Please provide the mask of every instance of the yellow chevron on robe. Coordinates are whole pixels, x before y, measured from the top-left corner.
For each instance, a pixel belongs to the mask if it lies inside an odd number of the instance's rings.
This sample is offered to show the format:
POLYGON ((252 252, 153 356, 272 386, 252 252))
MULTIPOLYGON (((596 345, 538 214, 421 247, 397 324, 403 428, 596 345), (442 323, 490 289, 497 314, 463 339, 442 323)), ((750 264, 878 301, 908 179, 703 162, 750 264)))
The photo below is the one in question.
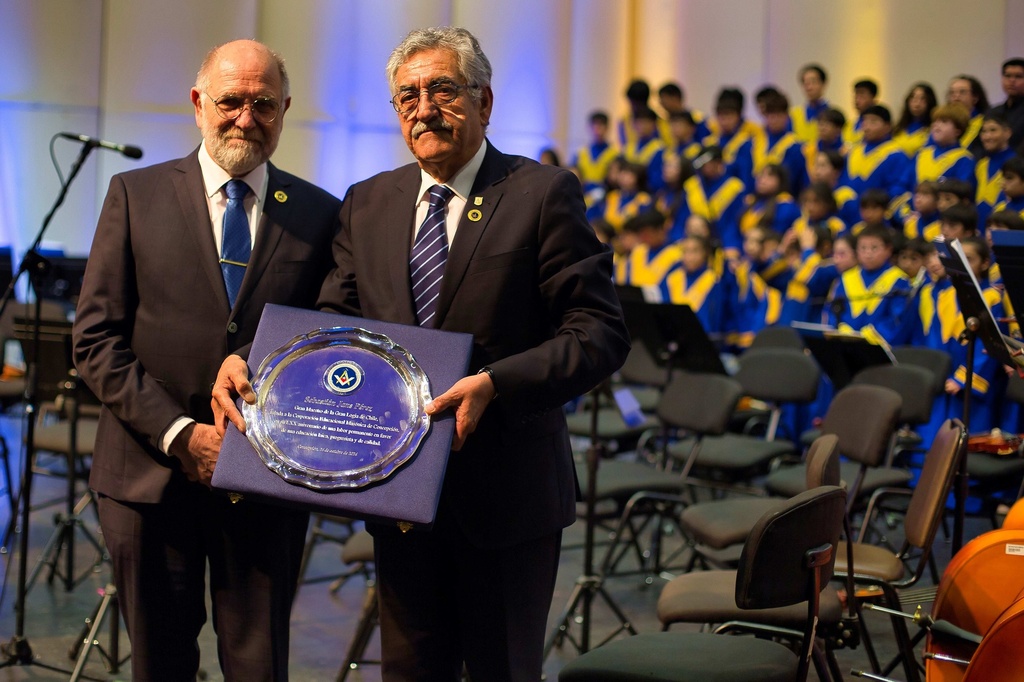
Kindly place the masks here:
POLYGON ((685 284, 685 273, 681 270, 674 271, 667 279, 669 293, 672 304, 688 305, 695 311, 699 310, 703 305, 708 295, 718 280, 717 275, 710 269, 706 269, 688 288, 685 284))
POLYGON ((971 154, 964 149, 959 147, 945 152, 937 156, 935 154, 935 147, 927 146, 919 151, 915 161, 917 182, 936 180, 941 177, 958 161, 963 158, 973 158, 971 154))
POLYGON ((855 267, 843 273, 842 280, 852 317, 856 318, 865 313, 871 314, 875 312, 883 300, 885 295, 891 290, 897 281, 906 278, 902 271, 895 267, 890 267, 875 280, 870 287, 865 287, 863 280, 860 275, 862 271, 860 267, 855 267))
POLYGON ((706 195, 699 176, 693 176, 684 182, 684 188, 691 213, 699 215, 710 220, 715 220, 724 213, 725 209, 741 194, 746 190, 742 181, 736 178, 728 178, 713 194, 710 200, 706 195))
POLYGON ((847 172, 850 177, 866 180, 873 173, 877 170, 881 163, 893 153, 901 151, 899 147, 894 141, 890 140, 880 144, 869 153, 865 153, 864 145, 855 145, 851 150, 847 158, 847 172))

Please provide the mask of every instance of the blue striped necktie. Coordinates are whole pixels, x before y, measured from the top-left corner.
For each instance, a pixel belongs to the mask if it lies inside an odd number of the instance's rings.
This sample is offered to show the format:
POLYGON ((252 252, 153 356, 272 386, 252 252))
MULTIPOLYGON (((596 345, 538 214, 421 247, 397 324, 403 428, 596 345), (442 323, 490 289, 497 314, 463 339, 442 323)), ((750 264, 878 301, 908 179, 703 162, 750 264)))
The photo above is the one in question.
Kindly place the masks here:
POLYGON ((220 264, 230 305, 233 309, 244 276, 251 252, 251 238, 248 218, 243 201, 251 189, 243 180, 233 179, 226 182, 225 189, 228 198, 227 205, 223 218, 222 235, 222 248, 220 264))
POLYGON ((418 231, 410 257, 410 278, 417 321, 420 326, 434 327, 437 302, 445 269, 448 248, 446 230, 446 204, 455 192, 443 185, 434 185, 428 190, 429 204, 426 216, 418 231))

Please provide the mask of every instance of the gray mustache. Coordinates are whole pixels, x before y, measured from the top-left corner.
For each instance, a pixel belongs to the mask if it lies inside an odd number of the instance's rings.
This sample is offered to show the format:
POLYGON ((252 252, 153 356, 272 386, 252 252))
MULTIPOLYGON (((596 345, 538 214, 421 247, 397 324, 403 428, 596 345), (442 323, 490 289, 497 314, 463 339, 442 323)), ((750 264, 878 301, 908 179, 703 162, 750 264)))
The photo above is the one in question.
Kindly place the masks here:
POLYGON ((442 130, 450 132, 453 130, 453 126, 445 120, 440 118, 436 118, 426 122, 421 121, 415 124, 411 132, 411 137, 415 140, 424 133, 430 131, 438 131, 442 130))

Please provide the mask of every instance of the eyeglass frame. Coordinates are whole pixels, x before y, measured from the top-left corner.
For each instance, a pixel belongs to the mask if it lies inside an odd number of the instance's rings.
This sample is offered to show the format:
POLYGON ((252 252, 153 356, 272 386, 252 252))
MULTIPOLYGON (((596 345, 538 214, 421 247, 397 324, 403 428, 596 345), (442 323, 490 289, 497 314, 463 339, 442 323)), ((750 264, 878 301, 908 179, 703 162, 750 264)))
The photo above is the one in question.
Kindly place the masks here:
POLYGON ((268 125, 272 123, 277 119, 281 112, 282 107, 281 103, 274 99, 269 97, 258 97, 250 101, 251 100, 233 95, 224 95, 218 99, 213 98, 207 91, 202 92, 213 102, 215 110, 222 119, 229 121, 234 121, 238 119, 244 110, 248 107, 250 114, 255 121, 264 125, 268 125), (276 105, 274 116, 268 120, 263 120, 258 116, 254 107, 259 102, 268 102, 276 105), (236 112, 233 117, 219 107, 221 102, 227 99, 239 99, 243 102, 236 112))
POLYGON ((419 102, 425 92, 430 103, 436 106, 441 106, 452 104, 460 95, 463 90, 472 90, 482 87, 477 84, 458 84, 448 79, 440 79, 429 84, 426 88, 416 89, 411 87, 401 88, 389 101, 396 112, 402 116, 409 116, 419 106, 419 102), (443 86, 451 87, 455 89, 455 94, 453 98, 446 102, 441 102, 435 101, 431 89, 443 86), (404 94, 413 94, 414 92, 417 97, 415 103, 404 111, 400 109, 397 99, 404 94))

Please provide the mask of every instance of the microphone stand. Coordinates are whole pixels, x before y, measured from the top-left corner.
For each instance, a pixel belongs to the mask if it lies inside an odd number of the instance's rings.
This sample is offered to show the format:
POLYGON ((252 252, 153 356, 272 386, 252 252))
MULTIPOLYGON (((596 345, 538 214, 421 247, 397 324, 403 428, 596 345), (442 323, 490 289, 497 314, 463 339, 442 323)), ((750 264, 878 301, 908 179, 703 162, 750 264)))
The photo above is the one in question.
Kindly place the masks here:
MULTIPOLYGON (((4 660, 0 661, 0 668, 15 665, 33 665, 64 673, 72 672, 65 669, 43 663, 35 658, 29 641, 25 634, 25 607, 31 488, 33 471, 32 466, 35 454, 35 423, 37 410, 38 374, 34 367, 30 367, 25 396, 26 410, 25 455, 22 465, 22 480, 18 500, 21 515, 19 545, 18 572, 15 611, 16 616, 15 631, 10 641, 0 647, 0 652, 4 660)), ((49 264, 38 252, 42 239, 58 208, 63 204, 71 184, 79 173, 86 159, 96 144, 89 142, 84 144, 59 192, 54 204, 46 216, 36 237, 23 259, 10 284, 0 300, 0 317, 14 296, 16 284, 23 273, 30 272, 30 280, 36 292, 31 344, 33 364, 37 362, 40 345, 40 326, 41 302, 35 287, 39 277, 48 272, 49 264)), ((74 476, 74 469, 70 468, 67 476, 74 476)))
MULTIPOLYGON (((951 552, 953 557, 959 552, 963 545, 963 537, 966 512, 966 501, 969 494, 969 477, 967 469, 966 447, 958 462, 954 482, 954 522, 951 552)), ((976 349, 977 335, 980 325, 979 319, 974 316, 970 316, 965 319, 965 329, 960 338, 967 340, 967 354, 965 364, 965 376, 963 392, 962 420, 966 433, 970 435, 970 422, 971 394, 973 389, 974 363, 976 349)))

